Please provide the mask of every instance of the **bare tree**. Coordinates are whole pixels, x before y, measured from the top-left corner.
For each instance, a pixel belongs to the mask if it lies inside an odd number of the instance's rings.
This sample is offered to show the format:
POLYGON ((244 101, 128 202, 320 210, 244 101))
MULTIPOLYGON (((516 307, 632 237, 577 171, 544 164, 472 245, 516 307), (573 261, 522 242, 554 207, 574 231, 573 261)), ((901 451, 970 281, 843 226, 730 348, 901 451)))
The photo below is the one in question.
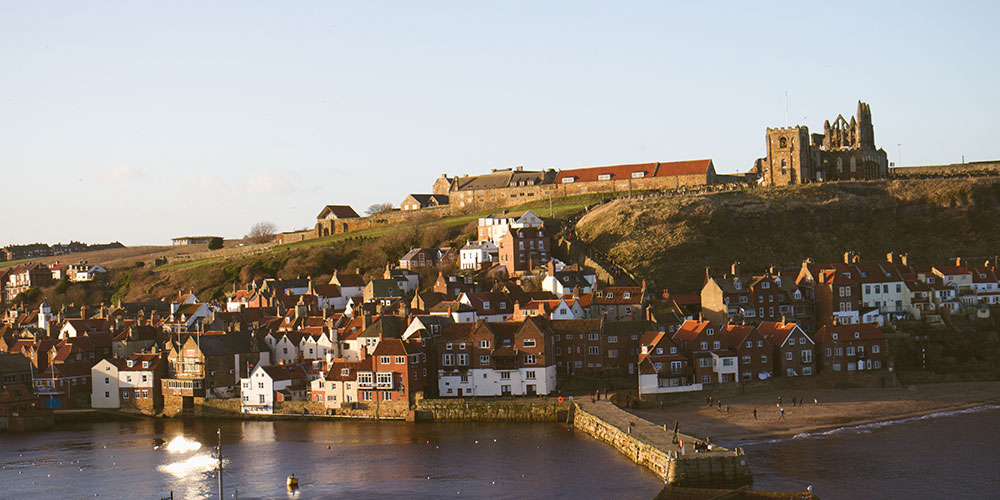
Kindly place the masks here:
POLYGON ((370 206, 365 212, 369 215, 375 215, 385 213, 394 209, 392 203, 384 202, 382 203, 377 203, 370 206))
POLYGON ((249 232, 245 237, 245 239, 253 243, 264 243, 270 241, 273 237, 277 230, 277 225, 271 222, 262 221, 255 224, 251 227, 249 232))

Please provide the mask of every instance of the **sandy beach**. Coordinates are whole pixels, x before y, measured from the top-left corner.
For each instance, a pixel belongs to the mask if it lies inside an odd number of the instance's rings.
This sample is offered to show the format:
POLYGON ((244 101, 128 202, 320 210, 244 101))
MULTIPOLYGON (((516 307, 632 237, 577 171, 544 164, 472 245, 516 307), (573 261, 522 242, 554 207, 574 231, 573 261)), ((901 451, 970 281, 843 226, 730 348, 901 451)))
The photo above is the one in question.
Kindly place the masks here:
POLYGON ((658 409, 630 410, 635 414, 654 423, 672 426, 678 420, 680 432, 697 437, 708 437, 717 442, 735 442, 787 436, 833 428, 923 415, 940 411, 954 410, 989 404, 1000 404, 1000 381, 931 384, 888 388, 824 389, 760 393, 723 399, 721 412, 716 401, 709 408, 706 401, 667 405, 658 409), (805 404, 799 404, 799 398, 805 399, 805 404), (753 413, 755 408, 758 414, 755 420, 753 413), (784 418, 779 414, 784 408, 784 418))

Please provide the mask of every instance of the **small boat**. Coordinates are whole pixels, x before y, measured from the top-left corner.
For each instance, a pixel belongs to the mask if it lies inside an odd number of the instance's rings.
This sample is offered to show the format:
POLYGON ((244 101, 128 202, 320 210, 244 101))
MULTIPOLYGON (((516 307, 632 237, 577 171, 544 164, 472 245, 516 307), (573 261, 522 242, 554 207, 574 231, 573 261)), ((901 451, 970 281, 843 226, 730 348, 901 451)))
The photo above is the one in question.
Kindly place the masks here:
POLYGON ((286 482, 287 488, 290 490, 297 490, 299 487, 299 482, 297 478, 293 475, 288 476, 286 482))

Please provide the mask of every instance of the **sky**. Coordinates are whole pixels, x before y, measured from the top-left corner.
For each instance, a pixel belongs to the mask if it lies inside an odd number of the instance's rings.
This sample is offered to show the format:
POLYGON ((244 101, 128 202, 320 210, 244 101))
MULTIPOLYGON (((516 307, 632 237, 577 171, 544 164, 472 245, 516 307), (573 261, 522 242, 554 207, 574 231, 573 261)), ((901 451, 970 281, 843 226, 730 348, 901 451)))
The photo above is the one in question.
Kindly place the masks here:
POLYGON ((800 124, 821 132, 824 120, 854 115, 859 99, 871 104, 876 142, 895 163, 914 165, 1000 159, 1000 29, 1000 2, 629 2, 456 2, 58 1, 0 1, 0 244, 121 241, 127 245, 169 244, 171 237, 208 234, 239 238, 257 221, 271 221, 282 231, 311 227, 324 204, 350 204, 360 213, 376 202, 400 203, 408 193, 429 192, 437 176, 488 173, 492 168, 563 169, 616 164, 712 158, 719 173, 746 172, 764 152, 764 129, 786 125, 786 92, 789 125, 800 124))

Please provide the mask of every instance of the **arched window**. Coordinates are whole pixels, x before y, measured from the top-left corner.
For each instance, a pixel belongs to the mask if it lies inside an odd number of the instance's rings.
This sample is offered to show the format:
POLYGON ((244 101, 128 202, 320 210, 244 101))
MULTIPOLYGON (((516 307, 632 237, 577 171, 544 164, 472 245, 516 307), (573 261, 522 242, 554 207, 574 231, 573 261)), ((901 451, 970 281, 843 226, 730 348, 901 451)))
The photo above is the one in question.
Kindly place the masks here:
POLYGON ((850 168, 851 172, 856 172, 857 170, 856 162, 856 158, 851 156, 850 161, 850 168))
POLYGON ((838 173, 842 173, 843 171, 843 162, 841 157, 838 157, 837 160, 837 171, 838 173))
POLYGON ((787 140, 785 137, 781 137, 779 140, 779 147, 783 148, 787 147, 787 140))

